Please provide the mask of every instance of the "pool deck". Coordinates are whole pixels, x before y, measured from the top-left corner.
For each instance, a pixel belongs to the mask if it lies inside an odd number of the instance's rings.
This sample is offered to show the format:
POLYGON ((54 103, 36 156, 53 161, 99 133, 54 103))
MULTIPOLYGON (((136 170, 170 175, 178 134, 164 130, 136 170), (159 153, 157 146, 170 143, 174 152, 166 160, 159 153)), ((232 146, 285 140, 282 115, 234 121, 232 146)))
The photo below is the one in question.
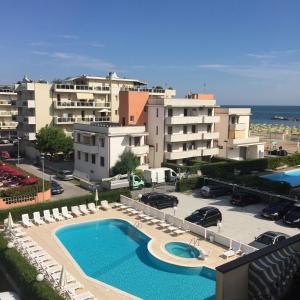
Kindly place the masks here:
MULTIPOLYGON (((103 219, 119 219, 124 220, 134 225, 139 221, 136 216, 132 216, 113 208, 106 211, 101 210, 92 214, 58 222, 34 227, 26 229, 27 233, 55 259, 59 263, 63 265, 69 273, 77 279, 84 286, 84 290, 89 290, 92 294, 99 299, 138 299, 138 298, 85 275, 69 254, 58 240, 54 234, 57 229, 64 226, 103 219)), ((152 239, 149 245, 149 249, 152 254, 158 258, 169 263, 184 266, 195 267, 206 266, 213 269, 218 266, 228 261, 235 259, 237 257, 232 257, 227 259, 221 256, 227 249, 218 244, 209 242, 202 239, 197 243, 197 247, 211 253, 205 261, 197 259, 187 259, 174 256, 166 252, 164 245, 168 242, 175 241, 179 241, 188 243, 197 236, 190 233, 185 233, 182 235, 174 237, 168 233, 161 230, 155 225, 149 225, 148 223, 140 221, 138 228, 141 231, 152 239)))

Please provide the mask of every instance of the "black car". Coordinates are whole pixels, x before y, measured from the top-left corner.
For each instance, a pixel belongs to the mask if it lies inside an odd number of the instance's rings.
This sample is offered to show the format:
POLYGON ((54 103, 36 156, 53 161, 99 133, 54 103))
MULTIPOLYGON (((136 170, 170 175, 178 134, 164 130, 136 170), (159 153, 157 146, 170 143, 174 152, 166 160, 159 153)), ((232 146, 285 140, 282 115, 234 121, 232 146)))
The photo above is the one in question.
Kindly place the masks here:
POLYGON ((232 195, 230 203, 236 206, 244 206, 260 202, 260 197, 256 195, 250 193, 242 192, 234 192, 232 195))
POLYGON ((213 198, 229 194, 231 191, 231 189, 225 186, 217 185, 204 185, 200 190, 200 195, 205 198, 213 198))
POLYGON ((150 206, 155 207, 159 209, 171 207, 174 207, 178 205, 178 201, 177 197, 160 193, 152 192, 154 193, 149 193, 145 194, 141 197, 140 201, 150 206))
POLYGON ((273 220, 277 220, 281 219, 293 206, 295 204, 291 201, 282 200, 274 203, 272 203, 270 204, 262 210, 261 215, 262 217, 273 220))
POLYGON ((283 233, 271 231, 268 231, 260 235, 252 242, 249 245, 259 249, 263 248, 269 245, 273 245, 286 239, 290 237, 289 236, 283 233))
POLYGON ((51 181, 51 194, 53 195, 62 194, 64 191, 63 187, 58 183, 55 181, 51 181))
POLYGON ((283 222, 287 225, 295 227, 299 227, 300 229, 300 206, 298 205, 296 205, 290 209, 284 216, 283 218, 283 222))
POLYGON ((291 198, 295 199, 300 200, 300 188, 298 187, 299 188, 294 188, 290 191, 289 196, 291 198))
POLYGON ((217 225, 217 223, 222 221, 222 215, 220 211, 216 208, 211 206, 207 206, 202 208, 195 211, 189 216, 185 218, 185 220, 198 225, 205 227, 217 225))

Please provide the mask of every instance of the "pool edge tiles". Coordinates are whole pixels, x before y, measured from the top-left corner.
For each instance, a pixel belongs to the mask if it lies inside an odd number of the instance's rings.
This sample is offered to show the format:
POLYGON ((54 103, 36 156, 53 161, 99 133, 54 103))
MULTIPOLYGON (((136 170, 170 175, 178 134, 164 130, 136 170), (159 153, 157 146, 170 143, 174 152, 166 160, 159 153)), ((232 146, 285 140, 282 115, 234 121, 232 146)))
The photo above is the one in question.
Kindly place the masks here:
POLYGON ((74 225, 64 226, 55 230, 55 235, 81 270, 87 277, 124 292, 128 297, 128 294, 147 299, 157 299, 157 288, 153 289, 153 285, 156 281, 161 283, 157 285, 159 292, 159 299, 168 299, 171 294, 173 299, 180 299, 184 298, 195 299, 204 299, 215 296, 215 288, 216 284, 215 277, 210 274, 215 274, 215 270, 207 268, 211 272, 206 272, 204 267, 184 267, 179 265, 171 264, 154 256, 149 249, 152 239, 142 231, 136 228, 130 223, 122 219, 106 219, 74 225), (182 281, 186 288, 182 291, 177 290, 182 281), (99 255, 103 260, 95 262, 95 257, 99 260, 99 255), (123 246, 119 249, 116 247, 119 243, 123 246), (79 244, 85 244, 84 251, 79 244), (194 295, 196 285, 198 292, 194 295), (191 275, 190 270, 197 273, 191 275), (110 249, 109 254, 106 249, 110 249), (138 275, 143 273, 143 277, 138 275))

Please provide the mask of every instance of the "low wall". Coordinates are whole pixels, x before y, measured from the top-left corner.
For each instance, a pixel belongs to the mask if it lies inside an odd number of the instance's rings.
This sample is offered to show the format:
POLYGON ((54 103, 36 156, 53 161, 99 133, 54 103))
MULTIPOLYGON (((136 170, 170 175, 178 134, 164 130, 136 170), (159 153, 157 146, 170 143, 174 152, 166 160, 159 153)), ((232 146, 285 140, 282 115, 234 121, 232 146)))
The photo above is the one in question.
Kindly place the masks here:
POLYGON ((257 249, 248 245, 232 239, 223 235, 216 233, 201 226, 181 219, 177 217, 167 214, 155 208, 149 206, 125 196, 121 195, 120 199, 121 203, 142 211, 146 214, 159 219, 164 220, 170 224, 175 226, 180 227, 206 239, 211 240, 227 248, 233 248, 235 251, 240 249, 243 253, 248 254, 257 250, 257 249))
POLYGON ((51 191, 50 189, 44 192, 41 192, 36 195, 29 195, 14 197, 0 198, 0 209, 8 209, 16 207, 39 203, 45 201, 49 201, 51 198, 51 191))

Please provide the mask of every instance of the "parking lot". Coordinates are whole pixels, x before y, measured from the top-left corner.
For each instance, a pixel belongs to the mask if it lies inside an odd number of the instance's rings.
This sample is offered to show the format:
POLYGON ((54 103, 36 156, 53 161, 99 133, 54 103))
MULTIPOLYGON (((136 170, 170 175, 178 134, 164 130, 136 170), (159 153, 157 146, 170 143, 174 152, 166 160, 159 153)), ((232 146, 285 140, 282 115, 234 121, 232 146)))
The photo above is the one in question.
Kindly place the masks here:
MULTIPOLYGON (((265 205, 261 204, 256 204, 243 207, 239 207, 231 205, 228 196, 225 196, 214 199, 205 199, 199 196, 198 190, 188 193, 181 193, 173 192, 171 194, 177 197, 180 202, 176 211, 176 216, 184 218, 191 214, 195 210, 207 206, 213 206, 217 208, 221 211, 223 219, 220 233, 224 235, 244 243, 249 243, 254 240, 255 237, 268 230, 282 232, 290 235, 294 235, 300 233, 300 229, 285 226, 281 221, 272 221, 261 218, 260 213, 265 205)), ((162 210, 170 214, 174 214, 173 207, 162 210)), ((213 226, 208 229, 218 232, 217 226, 213 226)))

